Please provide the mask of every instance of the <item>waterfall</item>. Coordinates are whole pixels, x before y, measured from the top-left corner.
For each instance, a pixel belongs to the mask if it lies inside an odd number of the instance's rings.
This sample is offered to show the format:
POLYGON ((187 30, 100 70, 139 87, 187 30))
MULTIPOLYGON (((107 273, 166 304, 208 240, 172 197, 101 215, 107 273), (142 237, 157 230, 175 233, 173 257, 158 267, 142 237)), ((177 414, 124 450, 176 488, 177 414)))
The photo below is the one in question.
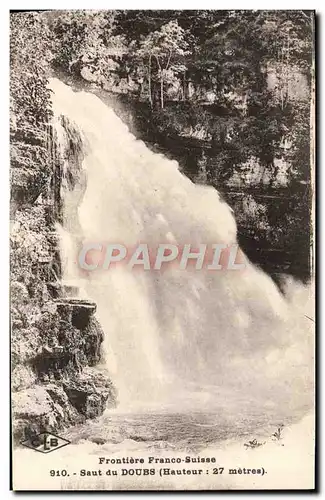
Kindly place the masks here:
MULTIPOLYGON (((211 404, 213 395, 225 390, 288 405, 311 404, 313 376, 313 324, 306 316, 311 316, 312 292, 296 283, 288 284, 287 297, 282 295, 270 277, 248 262, 244 271, 221 271, 169 268, 163 272, 128 269, 124 266, 85 273, 78 269, 76 248, 83 242, 111 242, 133 247, 143 241, 153 248, 160 243, 191 244, 196 248, 199 244, 236 243, 236 224, 232 211, 213 188, 194 184, 180 172, 177 163, 151 151, 143 142, 136 139, 114 112, 92 93, 76 91, 54 78, 51 84, 55 126, 60 130, 60 117, 64 115, 80 134, 83 147, 79 180, 64 196, 64 223, 61 229, 62 251, 68 264, 65 278, 79 280, 84 293, 97 304, 98 318, 105 332, 105 362, 115 381, 122 400, 162 401, 170 396, 176 399, 187 390, 206 395, 207 404, 211 404)), ((69 147, 61 130, 57 135, 62 151, 69 147)))

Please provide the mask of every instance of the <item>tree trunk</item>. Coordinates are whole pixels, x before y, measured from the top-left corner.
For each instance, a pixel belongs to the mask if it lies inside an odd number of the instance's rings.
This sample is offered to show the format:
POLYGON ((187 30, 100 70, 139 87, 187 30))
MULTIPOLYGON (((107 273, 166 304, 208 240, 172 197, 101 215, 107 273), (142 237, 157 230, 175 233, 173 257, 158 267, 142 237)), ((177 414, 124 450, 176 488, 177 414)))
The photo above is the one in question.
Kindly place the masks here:
POLYGON ((163 96, 164 90, 164 85, 163 78, 161 75, 160 90, 160 95, 161 105, 161 109, 165 108, 164 107, 164 94, 163 96))
POLYGON ((187 96, 186 93, 186 85, 187 87, 186 78, 186 71, 184 71, 183 76, 183 101, 186 101, 187 96))
POLYGON ((159 60, 158 56, 155 56, 157 62, 158 70, 159 68, 158 74, 160 74, 160 105, 162 110, 164 107, 164 98, 163 94, 164 90, 163 73, 163 70, 159 61, 159 60))
POLYGON ((280 85, 281 101, 281 108, 283 111, 284 107, 284 48, 282 44, 281 55, 281 67, 280 65, 281 71, 280 85))
POLYGON ((151 53, 149 56, 148 77, 148 90, 150 107, 152 108, 152 98, 151 81, 151 53))
POLYGON ((287 65, 286 74, 286 98, 288 102, 289 96, 289 82, 290 66, 289 68, 290 60, 290 30, 288 30, 287 43, 287 56, 286 67, 287 65))

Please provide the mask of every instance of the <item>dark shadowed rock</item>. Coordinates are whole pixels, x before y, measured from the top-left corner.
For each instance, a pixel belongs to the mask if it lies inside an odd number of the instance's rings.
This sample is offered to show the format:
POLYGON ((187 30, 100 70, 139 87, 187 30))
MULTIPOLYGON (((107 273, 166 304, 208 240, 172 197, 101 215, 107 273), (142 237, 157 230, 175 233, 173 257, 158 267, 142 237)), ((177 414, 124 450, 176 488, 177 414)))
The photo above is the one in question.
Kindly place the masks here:
POLYGON ((80 413, 87 418, 94 418, 102 414, 107 407, 114 407, 116 404, 116 391, 111 381, 100 372, 95 369, 89 368, 85 368, 79 376, 73 379, 63 383, 63 387, 71 403, 77 410, 80 413))

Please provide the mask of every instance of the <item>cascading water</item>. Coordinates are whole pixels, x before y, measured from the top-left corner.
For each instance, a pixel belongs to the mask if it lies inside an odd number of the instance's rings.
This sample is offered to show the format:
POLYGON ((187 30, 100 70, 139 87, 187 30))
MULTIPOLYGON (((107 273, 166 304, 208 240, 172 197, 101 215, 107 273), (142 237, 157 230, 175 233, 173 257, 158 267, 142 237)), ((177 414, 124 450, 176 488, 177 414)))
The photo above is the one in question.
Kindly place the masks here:
POLYGON ((191 244, 196 248, 199 244, 232 243, 236 242, 236 224, 231 211, 214 189, 194 184, 179 171, 177 163, 150 151, 143 142, 137 140, 112 110, 92 93, 76 92, 55 78, 51 82, 53 106, 59 141, 63 150, 68 147, 59 123, 61 114, 67 118, 80 133, 84 145, 83 174, 86 179, 72 190, 66 190, 64 201, 64 227, 60 229, 64 258, 67 263, 64 279, 77 280, 88 297, 97 303, 98 317, 105 332, 105 356, 107 367, 113 375, 122 401, 166 401, 170 398, 181 401, 186 393, 196 394, 201 406, 218 405, 225 394, 243 394, 246 398, 260 400, 263 405, 284 403, 290 407, 312 405, 313 354, 312 323, 304 314, 311 316, 308 290, 293 284, 285 299, 269 277, 249 263, 244 271, 215 271, 171 268, 163 272, 155 271, 131 270, 125 267, 89 272, 87 276, 78 269, 76 249, 81 241, 112 242, 132 247, 142 241, 153 247, 160 243, 191 244))

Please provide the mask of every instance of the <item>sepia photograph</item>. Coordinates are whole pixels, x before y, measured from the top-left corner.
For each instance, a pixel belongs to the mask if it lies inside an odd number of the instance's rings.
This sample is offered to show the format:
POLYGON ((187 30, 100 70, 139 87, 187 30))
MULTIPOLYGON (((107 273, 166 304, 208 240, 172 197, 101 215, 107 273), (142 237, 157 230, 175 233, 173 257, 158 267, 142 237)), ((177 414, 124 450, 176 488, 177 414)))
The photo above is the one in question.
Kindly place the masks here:
POLYGON ((315 89, 315 10, 10 10, 10 204, 11 488, 15 491, 187 491, 315 490, 315 89))

